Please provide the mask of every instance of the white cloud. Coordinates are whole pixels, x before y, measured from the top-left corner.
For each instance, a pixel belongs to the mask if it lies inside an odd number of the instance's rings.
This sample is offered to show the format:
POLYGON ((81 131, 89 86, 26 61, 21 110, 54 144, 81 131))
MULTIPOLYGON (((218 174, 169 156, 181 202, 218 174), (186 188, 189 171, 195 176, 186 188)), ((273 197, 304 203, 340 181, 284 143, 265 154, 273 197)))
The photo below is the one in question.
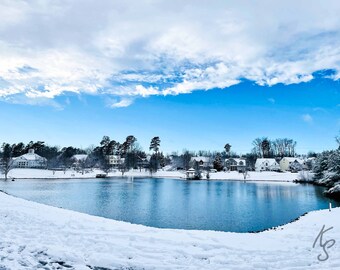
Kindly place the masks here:
POLYGON ((153 95, 177 95, 194 91, 228 87, 239 83, 243 78, 251 80, 260 85, 291 84, 311 81, 315 71, 330 69, 336 70, 330 78, 336 80, 340 78, 340 19, 340 3, 336 0, 327 0, 311 4, 306 0, 297 2, 292 0, 277 2, 266 0, 254 3, 244 0, 204 2, 191 0, 187 1, 144 0, 138 1, 95 0, 54 1, 50 0, 12 1, 6 0, 0 2, 0 98, 22 95, 22 100, 33 100, 52 99, 67 92, 108 95, 126 100, 132 97, 145 97, 153 95))
POLYGON ((111 108, 121 108, 130 106, 133 102, 133 99, 127 98, 123 98, 119 101, 113 101, 110 105, 111 108))
POLYGON ((313 123, 313 119, 311 115, 309 114, 306 114, 302 115, 302 120, 307 123, 313 123))
POLYGON ((273 98, 269 98, 268 100, 270 103, 275 104, 276 100, 273 98))

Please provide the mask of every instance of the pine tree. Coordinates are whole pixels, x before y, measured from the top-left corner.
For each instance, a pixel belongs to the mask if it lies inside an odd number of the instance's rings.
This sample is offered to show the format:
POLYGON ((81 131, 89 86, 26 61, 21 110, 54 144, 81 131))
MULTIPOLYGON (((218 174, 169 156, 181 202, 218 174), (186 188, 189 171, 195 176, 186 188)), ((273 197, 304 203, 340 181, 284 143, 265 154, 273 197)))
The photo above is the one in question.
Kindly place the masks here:
POLYGON ((218 153, 215 157, 215 159, 213 163, 214 170, 215 168, 218 172, 219 171, 223 170, 223 165, 221 155, 218 153))

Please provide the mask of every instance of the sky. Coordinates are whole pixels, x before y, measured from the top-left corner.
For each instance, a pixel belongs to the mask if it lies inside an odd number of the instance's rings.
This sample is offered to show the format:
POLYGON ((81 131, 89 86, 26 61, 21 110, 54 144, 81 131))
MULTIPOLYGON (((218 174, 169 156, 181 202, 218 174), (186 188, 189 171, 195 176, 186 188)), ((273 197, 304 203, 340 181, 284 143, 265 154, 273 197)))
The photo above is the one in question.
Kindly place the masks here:
POLYGON ((0 0, 0 141, 12 142, 42 140, 51 145, 86 147, 97 144, 105 134, 121 142, 129 135, 135 135, 143 149, 147 151, 152 136, 161 137, 161 149, 168 153, 185 149, 221 151, 226 143, 230 143, 233 151, 240 154, 249 152, 256 137, 281 138, 289 137, 297 141, 297 152, 302 153, 336 148, 334 137, 340 132, 340 3, 336 1, 241 1, 166 1, 156 0, 126 1, 104 0, 16 1, 0 0))

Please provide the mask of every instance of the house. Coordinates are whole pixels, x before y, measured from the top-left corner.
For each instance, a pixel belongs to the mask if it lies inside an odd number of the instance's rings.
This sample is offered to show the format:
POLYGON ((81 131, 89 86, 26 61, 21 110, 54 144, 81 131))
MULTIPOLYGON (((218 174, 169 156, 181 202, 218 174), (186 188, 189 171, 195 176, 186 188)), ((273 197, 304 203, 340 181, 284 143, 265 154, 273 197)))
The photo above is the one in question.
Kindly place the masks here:
POLYGON ((280 169, 283 171, 291 171, 292 169, 295 170, 301 170, 306 167, 306 162, 303 160, 299 158, 289 157, 285 157, 281 159, 280 164, 280 169))
POLYGON ((84 167, 85 163, 86 159, 87 161, 88 155, 86 154, 76 154, 71 157, 72 162, 73 160, 73 165, 75 168, 79 168, 84 167))
POLYGON ((118 155, 107 155, 106 157, 108 161, 108 163, 111 167, 116 168, 117 168, 121 165, 124 164, 125 160, 126 159, 122 158, 118 155))
POLYGON ((225 160, 225 166, 227 170, 232 171, 245 171, 246 167, 246 160, 241 158, 230 158, 225 160))
POLYGON ((34 153, 34 149, 29 149, 27 154, 22 155, 18 157, 12 158, 12 166, 15 168, 45 168, 47 165, 47 159, 38 155, 34 153))
POLYGON ((212 167, 212 165, 211 158, 209 157, 200 156, 196 157, 192 157, 190 161, 190 164, 195 168, 197 166, 201 169, 206 169, 212 167))
POLYGON ((280 166, 276 161, 274 158, 258 158, 256 161, 255 166, 255 170, 258 171, 278 171, 280 170, 280 166))

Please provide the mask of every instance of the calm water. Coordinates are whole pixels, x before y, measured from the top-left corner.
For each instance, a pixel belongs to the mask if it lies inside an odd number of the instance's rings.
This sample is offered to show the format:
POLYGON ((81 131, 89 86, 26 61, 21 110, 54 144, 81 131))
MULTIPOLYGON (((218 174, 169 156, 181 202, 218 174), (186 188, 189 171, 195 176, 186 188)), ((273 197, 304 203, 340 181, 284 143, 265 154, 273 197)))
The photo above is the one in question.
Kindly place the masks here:
MULTIPOLYGON (((213 230, 243 232, 261 230, 286 223, 311 210, 328 208, 329 200, 322 195, 322 188, 309 185, 266 183, 258 183, 231 181, 189 181, 170 179, 136 179, 132 182, 125 179, 117 179, 59 180, 21 180, 0 182, 0 189, 19 197, 46 204, 65 208, 103 217, 156 227, 171 228, 213 230)), ((340 206, 337 202, 332 201, 334 206, 340 206)))

